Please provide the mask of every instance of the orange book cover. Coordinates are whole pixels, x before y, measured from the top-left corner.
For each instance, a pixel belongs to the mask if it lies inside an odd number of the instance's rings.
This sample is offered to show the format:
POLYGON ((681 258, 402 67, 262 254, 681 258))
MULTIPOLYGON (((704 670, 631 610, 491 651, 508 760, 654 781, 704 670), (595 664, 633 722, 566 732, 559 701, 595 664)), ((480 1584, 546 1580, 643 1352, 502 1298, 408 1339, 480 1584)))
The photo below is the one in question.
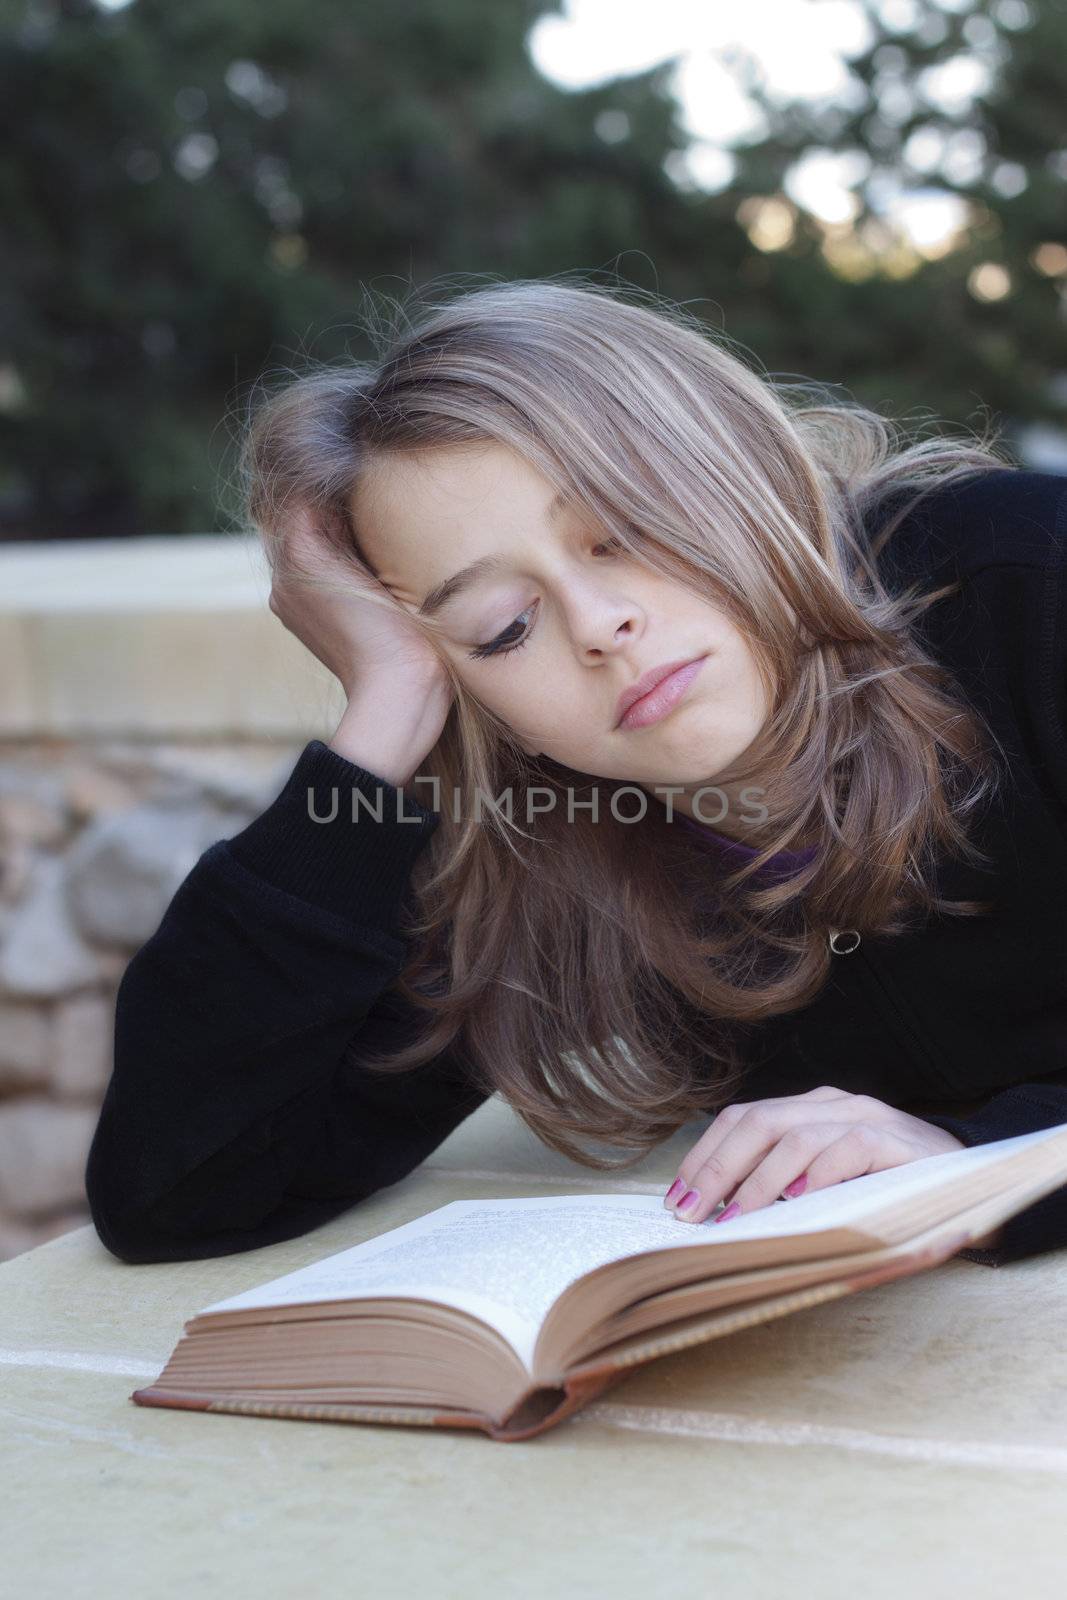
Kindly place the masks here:
POLYGON ((140 1405, 306 1421, 368 1423, 477 1429, 497 1442, 516 1442, 536 1437, 567 1419, 643 1363, 781 1316, 927 1270, 954 1255, 975 1236, 969 1229, 944 1237, 938 1243, 916 1249, 888 1263, 800 1291, 773 1297, 739 1309, 693 1319, 694 1325, 650 1338, 626 1341, 617 1353, 609 1352, 565 1376, 562 1386, 531 1388, 508 1417, 499 1422, 472 1413, 421 1406, 353 1404, 307 1404, 268 1401, 214 1400, 152 1385, 135 1391, 130 1398, 140 1405))

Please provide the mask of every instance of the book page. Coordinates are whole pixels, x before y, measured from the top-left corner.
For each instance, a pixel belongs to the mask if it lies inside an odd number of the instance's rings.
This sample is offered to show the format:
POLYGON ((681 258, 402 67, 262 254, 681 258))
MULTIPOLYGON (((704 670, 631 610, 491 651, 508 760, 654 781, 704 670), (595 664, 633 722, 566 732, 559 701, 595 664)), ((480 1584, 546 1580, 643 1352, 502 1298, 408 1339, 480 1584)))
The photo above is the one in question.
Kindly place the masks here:
POLYGON ((509 1342, 530 1371, 538 1332, 553 1302, 575 1280, 606 1263, 651 1250, 713 1245, 740 1238, 784 1237, 859 1224, 886 1204, 1002 1160, 1017 1150, 1064 1131, 1061 1127, 933 1157, 850 1180, 790 1201, 779 1201, 719 1226, 710 1218, 698 1225, 681 1222, 665 1209, 660 1195, 612 1194, 457 1201, 344 1251, 204 1308, 201 1314, 344 1299, 399 1297, 429 1300, 463 1309, 489 1323, 509 1342))

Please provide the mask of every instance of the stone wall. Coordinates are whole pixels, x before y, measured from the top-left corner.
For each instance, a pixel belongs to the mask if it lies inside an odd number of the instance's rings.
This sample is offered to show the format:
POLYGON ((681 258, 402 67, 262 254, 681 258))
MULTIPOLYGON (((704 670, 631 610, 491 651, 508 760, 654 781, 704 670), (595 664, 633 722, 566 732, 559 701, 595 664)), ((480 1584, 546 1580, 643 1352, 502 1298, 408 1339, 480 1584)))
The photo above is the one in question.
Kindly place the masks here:
POLYGON ((86 1154, 111 1069, 115 993, 130 955, 152 935, 178 885, 207 846, 234 833, 265 808, 284 783, 303 742, 251 741, 226 744, 56 740, 8 742, 0 762, 0 1260, 88 1221, 83 1182, 86 1154))
POLYGON ((329 736, 344 706, 339 685, 268 610, 269 573, 257 540, 241 536, 200 536, 0 544, 0 1260, 88 1221, 83 1185, 85 1158, 111 1068, 115 994, 127 961, 156 928, 172 894, 205 848, 237 831, 274 798, 308 738, 329 736))

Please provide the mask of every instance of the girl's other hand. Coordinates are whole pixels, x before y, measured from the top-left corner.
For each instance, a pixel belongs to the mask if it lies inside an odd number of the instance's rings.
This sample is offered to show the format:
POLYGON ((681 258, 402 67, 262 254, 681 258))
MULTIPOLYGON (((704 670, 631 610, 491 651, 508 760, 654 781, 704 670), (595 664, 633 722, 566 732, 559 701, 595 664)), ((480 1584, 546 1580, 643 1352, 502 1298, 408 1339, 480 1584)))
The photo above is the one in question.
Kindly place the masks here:
POLYGON ((965 1147, 946 1131, 869 1096, 852 1094, 826 1085, 803 1094, 728 1105, 718 1113, 704 1135, 682 1161, 664 1203, 681 1220, 700 1223, 708 1218, 722 1199, 730 1202, 716 1222, 763 1207, 783 1196, 790 1198, 845 1180, 965 1147), (684 1210, 677 1206, 687 1190, 698 1195, 684 1210))

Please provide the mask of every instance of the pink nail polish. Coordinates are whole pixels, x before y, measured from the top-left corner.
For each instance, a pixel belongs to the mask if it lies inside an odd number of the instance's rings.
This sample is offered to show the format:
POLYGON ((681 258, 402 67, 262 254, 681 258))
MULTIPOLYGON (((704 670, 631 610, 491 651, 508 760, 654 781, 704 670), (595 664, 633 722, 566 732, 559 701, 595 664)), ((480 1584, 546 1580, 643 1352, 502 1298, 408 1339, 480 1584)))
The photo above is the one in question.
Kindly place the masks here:
POLYGON ((687 1189, 685 1193, 677 1203, 676 1210, 680 1211, 693 1209, 700 1201, 700 1192, 692 1189, 687 1189))
POLYGON ((665 1202, 671 1202, 677 1199, 686 1188, 685 1181, 678 1177, 665 1194, 665 1202))
POLYGON ((807 1184, 807 1174, 805 1173, 800 1175, 795 1179, 782 1191, 785 1196, 789 1198, 794 1198, 799 1196, 804 1190, 807 1184))
POLYGON ((731 1218, 740 1213, 741 1209, 737 1202, 733 1202, 723 1210, 714 1220, 716 1223, 720 1223, 731 1218))

